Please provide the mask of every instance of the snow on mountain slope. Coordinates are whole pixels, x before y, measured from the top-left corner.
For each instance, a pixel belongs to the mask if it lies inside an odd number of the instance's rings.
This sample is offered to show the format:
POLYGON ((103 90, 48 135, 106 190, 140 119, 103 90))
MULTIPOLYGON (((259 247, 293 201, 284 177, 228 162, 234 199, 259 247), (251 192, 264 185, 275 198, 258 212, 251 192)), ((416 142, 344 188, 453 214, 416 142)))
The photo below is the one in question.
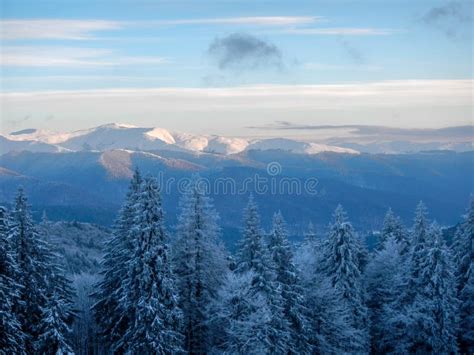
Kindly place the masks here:
POLYGON ((176 144, 184 149, 199 152, 205 152, 226 155, 239 153, 243 151, 247 146, 249 144, 247 140, 238 138, 215 136, 210 136, 196 135, 185 133, 175 133, 176 144))
POLYGON ((315 154, 328 151, 342 153, 358 154, 356 150, 327 145, 280 138, 249 141, 241 138, 210 135, 199 135, 180 132, 171 132, 163 128, 146 128, 123 124, 112 123, 85 130, 66 133, 60 133, 43 130, 28 129, 11 133, 6 139, 7 143, 3 143, 0 149, 1 154, 13 150, 50 151, 59 151, 63 148, 74 151, 104 151, 121 149, 137 151, 143 151, 166 150, 199 152, 217 154, 226 156, 240 153, 246 150, 273 150, 277 149, 300 154, 315 154))
POLYGON ((29 129, 13 132, 8 136, 8 140, 19 141, 35 141, 50 144, 59 144, 71 138, 72 133, 60 133, 47 130, 29 129))
POLYGON ((62 147, 33 140, 24 140, 16 141, 0 135, 0 154, 4 154, 13 151, 20 151, 43 152, 63 152, 68 150, 63 148, 62 147))
POLYGON ((195 135, 187 133, 176 133, 174 137, 177 145, 187 150, 198 152, 203 151, 207 147, 208 143, 208 138, 204 136, 195 135))
POLYGON ((249 144, 248 140, 237 138, 231 138, 215 136, 208 141, 208 144, 204 151, 214 153, 222 154, 226 155, 239 153, 245 150, 245 149, 249 144))
POLYGON ((157 140, 157 139, 167 143, 168 144, 174 144, 176 143, 174 137, 166 130, 162 128, 155 128, 150 131, 146 132, 145 134, 149 139, 153 140, 157 140))
POLYGON ((178 170, 195 171, 200 171, 203 167, 183 160, 177 159, 164 158, 156 154, 147 152, 138 152, 120 149, 116 150, 108 150, 100 154, 99 162, 112 178, 131 178, 133 174, 133 169, 137 160, 157 161, 167 167, 178 170))
POLYGON ((165 134, 163 130, 159 135, 157 131, 150 128, 142 128, 125 125, 113 124, 108 124, 84 132, 84 134, 78 134, 62 143, 61 145, 67 148, 75 150, 92 150, 103 151, 113 149, 151 150, 164 148, 172 144, 168 143, 171 134, 165 134))
POLYGON ((247 150, 281 150, 299 154, 317 154, 323 152, 334 152, 341 153, 358 154, 359 152, 355 150, 347 148, 314 143, 310 143, 287 139, 281 138, 277 138, 273 139, 268 139, 256 141, 251 144, 247 147, 247 150))

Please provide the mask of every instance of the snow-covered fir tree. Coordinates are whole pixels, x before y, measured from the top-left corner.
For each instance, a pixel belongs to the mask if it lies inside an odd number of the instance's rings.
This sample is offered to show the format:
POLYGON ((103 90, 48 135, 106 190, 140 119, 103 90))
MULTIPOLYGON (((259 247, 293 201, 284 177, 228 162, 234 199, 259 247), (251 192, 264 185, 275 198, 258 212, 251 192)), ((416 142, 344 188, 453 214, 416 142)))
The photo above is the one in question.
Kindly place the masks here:
MULTIPOLYGON (((38 233, 31 216, 27 199, 22 189, 20 189, 15 199, 14 209, 12 215, 12 227, 10 231, 10 237, 14 247, 18 270, 18 283, 20 284, 19 301, 15 308, 23 332, 25 336, 25 352, 35 352, 39 346, 38 341, 39 335, 43 333, 44 325, 44 315, 48 308, 52 292, 56 293, 58 298, 61 302, 61 322, 66 323, 72 319, 72 314, 70 309, 72 292, 51 248, 38 233)), ((63 328, 57 328, 56 332, 61 332, 63 328)), ((68 334, 62 334, 65 340, 68 334)))
POLYGON ((264 234, 260 225, 260 218, 257 205, 254 200, 252 194, 244 211, 243 230, 243 235, 236 258, 237 266, 236 270, 240 273, 253 270, 255 278, 252 283, 253 287, 260 291, 271 294, 275 289, 275 270, 264 238, 264 234))
POLYGON ((308 337, 309 336, 308 319, 307 321, 308 310, 305 305, 305 300, 300 278, 293 259, 293 252, 289 243, 284 220, 280 212, 273 215, 273 223, 272 230, 270 234, 269 248, 271 257, 275 266, 276 277, 276 281, 279 285, 283 302, 283 312, 286 319, 288 321, 291 338, 290 352, 296 354, 307 354, 311 353, 311 348, 308 337))
POLYGON ((306 294, 307 306, 310 311, 309 316, 310 328, 309 339, 313 349, 313 353, 322 354, 361 353, 366 353, 366 336, 365 331, 357 329, 353 324, 351 312, 343 300, 340 292, 333 287, 328 277, 323 274, 315 271, 310 283, 305 286, 306 294))
MULTIPOLYGON (((321 266, 324 256, 322 245, 324 244, 324 238, 305 238, 304 242, 297 248, 295 256, 296 264, 302 279, 306 302, 306 306, 309 311, 308 322, 309 320, 309 330, 308 335, 314 353, 331 354, 349 353, 356 351, 353 349, 365 349, 365 337, 361 336, 363 332, 355 328, 352 324, 350 311, 343 300, 340 292, 334 288, 328 276, 321 270, 321 266), (311 239, 316 242, 310 242, 311 239)), ((316 232, 307 232, 315 236, 316 232)))
POLYGON ((39 334, 36 346, 36 350, 38 353, 51 355, 68 355, 74 353, 67 338, 71 331, 65 321, 69 316, 67 313, 68 306, 64 301, 62 296, 54 292, 48 298, 45 305, 42 309, 42 317, 39 334))
POLYGON ((105 248, 105 253, 102 263, 102 272, 103 278, 97 286, 98 290, 93 295, 96 302, 93 306, 94 315, 99 326, 101 336, 107 347, 113 348, 117 350, 117 343, 123 336, 129 324, 128 317, 128 313, 119 308, 119 300, 124 296, 119 293, 123 290, 120 286, 127 271, 127 264, 133 249, 133 241, 130 233, 134 223, 136 205, 141 190, 142 178, 139 170, 136 169, 130 183, 125 202, 122 207, 119 213, 112 236, 106 243, 105 248))
POLYGON ((459 341, 460 351, 463 353, 474 353, 474 300, 473 278, 474 266, 474 197, 471 197, 469 207, 462 223, 456 232, 453 245, 457 282, 458 295, 461 302, 460 309, 460 318, 459 341))
POLYGON ((420 269, 417 294, 411 307, 411 316, 416 318, 412 321, 413 327, 407 335, 411 338, 410 352, 444 354, 457 352, 457 345, 456 341, 458 316, 458 300, 456 296, 456 285, 451 253, 443 241, 440 227, 433 223, 429 233, 426 253, 420 261, 420 269))
POLYGON ((419 290, 418 285, 420 278, 422 265, 421 264, 426 256, 427 252, 432 245, 433 241, 430 234, 430 224, 428 218, 428 211, 424 203, 420 201, 415 211, 414 225, 413 225, 411 233, 412 233, 411 240, 412 247, 410 259, 410 277, 408 291, 411 292, 416 292, 419 290))
POLYGON ((296 248, 294 256, 295 265, 296 265, 303 283, 304 284, 308 285, 314 276, 315 271, 318 269, 317 266, 319 262, 319 258, 321 255, 321 247, 323 240, 317 233, 312 223, 309 223, 307 231, 304 234, 304 239, 296 248))
POLYGON ((387 211, 384 220, 382 229, 380 235, 379 241, 377 247, 379 250, 385 246, 385 242, 390 238, 394 238, 395 240, 402 248, 401 252, 404 254, 408 252, 409 246, 408 235, 399 217, 394 214, 391 208, 387 211))
POLYGON ((126 312, 129 319, 129 324, 122 339, 120 348, 131 354, 174 354, 182 352, 182 336, 180 332, 181 322, 181 312, 178 306, 178 294, 175 282, 171 269, 171 259, 169 253, 166 234, 164 228, 164 217, 159 189, 157 182, 154 178, 146 178, 138 198, 135 216, 131 233, 133 244, 132 253, 127 263, 127 274, 122 281, 123 296, 119 301, 122 309, 126 312))
POLYGON ((270 354, 269 350, 271 347, 270 340, 268 336, 268 328, 272 318, 270 308, 266 298, 261 292, 254 292, 252 285, 255 275, 251 271, 240 273, 228 272, 225 280, 216 297, 210 305, 209 310, 209 323, 213 346, 212 352, 228 354, 270 354))
POLYGON ((459 343, 461 353, 474 353, 474 265, 471 261, 470 267, 467 272, 467 280, 459 294, 460 304, 459 343))
POLYGON ((427 208, 421 200, 417 206, 415 212, 414 223, 410 232, 410 247, 407 254, 401 261, 394 279, 392 287, 393 291, 396 296, 392 302, 385 303, 382 307, 382 314, 381 318, 384 319, 383 328, 383 337, 379 339, 379 342, 386 352, 393 353, 404 353, 409 352, 412 347, 417 315, 415 313, 414 306, 415 298, 419 297, 421 288, 420 281, 422 262, 426 257, 431 244, 430 227, 427 208))
POLYGON ((176 237, 173 246, 173 269, 177 279, 180 303, 183 314, 183 329, 185 337, 185 349, 191 353, 205 353, 210 345, 208 341, 209 337, 207 326, 207 317, 206 310, 210 303, 216 296, 217 292, 223 281, 227 267, 227 260, 225 251, 219 239, 220 229, 217 222, 218 216, 212 205, 211 201, 204 193, 200 187, 198 178, 194 178, 183 196, 180 204, 181 210, 176 229, 176 237))
POLYGON ((10 219, 6 207, 0 206, 0 301, 0 353, 3 352, 6 354, 21 354, 24 350, 24 336, 14 308, 18 304, 20 293, 20 286, 16 281, 18 278, 18 270, 14 253, 9 235, 10 225, 10 219))
POLYGON ((456 337, 456 330, 458 301, 456 297, 456 287, 452 257, 443 240, 440 229, 437 225, 430 226, 425 205, 421 201, 416 208, 414 223, 411 233, 412 238, 410 251, 406 264, 400 263, 405 269, 394 284, 395 291, 398 296, 392 303, 385 304, 383 317, 385 330, 383 340, 384 345, 388 352, 398 353, 417 352, 451 353, 457 351, 456 337))
POLYGON ((252 283, 253 292, 262 294, 266 299, 271 313, 271 317, 266 332, 269 342, 269 352, 281 354, 286 353, 290 350, 290 339, 289 324, 284 315, 284 301, 281 294, 282 290, 277 278, 275 267, 261 229, 258 208, 251 195, 248 204, 244 211, 244 220, 243 235, 237 255, 237 263, 236 272, 241 273, 252 271, 254 276, 252 283))
POLYGON ((370 316, 372 351, 376 353, 383 353, 388 352, 392 349, 387 348, 385 337, 386 306, 392 303, 397 299, 400 288, 400 278, 406 270, 402 254, 405 245, 399 243, 396 235, 389 235, 375 253, 368 265, 365 277, 365 283, 368 296, 368 304, 370 316))
POLYGON ((340 294, 345 305, 349 311, 351 323, 355 329, 359 330, 361 338, 359 342, 362 345, 360 349, 354 349, 354 351, 363 352, 367 352, 369 348, 369 327, 368 310, 366 304, 366 297, 362 282, 361 270, 365 262, 366 255, 363 246, 347 218, 344 209, 339 204, 334 213, 334 222, 330 227, 329 233, 323 247, 323 257, 321 263, 321 270, 329 279, 330 283, 340 294))

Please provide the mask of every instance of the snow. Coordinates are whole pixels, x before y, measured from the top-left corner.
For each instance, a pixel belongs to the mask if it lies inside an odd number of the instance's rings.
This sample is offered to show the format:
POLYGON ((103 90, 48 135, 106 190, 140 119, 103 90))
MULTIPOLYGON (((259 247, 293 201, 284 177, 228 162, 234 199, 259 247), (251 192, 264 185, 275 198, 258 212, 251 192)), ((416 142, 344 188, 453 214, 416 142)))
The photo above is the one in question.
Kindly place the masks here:
POLYGON ((338 153, 359 154, 359 152, 352 149, 322 144, 312 143, 282 138, 276 138, 272 139, 259 140, 254 142, 247 147, 247 150, 281 150, 299 154, 316 154, 324 152, 334 152, 338 153))
POLYGON ((127 124, 110 123, 89 129, 70 132, 55 132, 47 130, 28 129, 12 133, 4 138, 11 142, 24 142, 24 144, 18 144, 10 148, 11 144, 3 143, 2 152, 7 152, 13 150, 18 150, 17 145, 21 150, 42 151, 60 151, 64 149, 76 151, 87 150, 105 151, 110 149, 155 150, 160 149, 185 150, 193 152, 201 152, 224 155, 237 154, 249 150, 281 150, 299 154, 317 154, 323 152, 331 152, 353 154, 359 154, 356 150, 311 142, 280 138, 249 140, 243 138, 214 135, 200 135, 183 132, 172 132, 166 129, 158 127, 139 127, 127 124))
POLYGON ((169 144, 172 144, 176 143, 174 138, 169 131, 166 130, 162 128, 155 128, 150 131, 146 132, 145 135, 146 136, 152 140, 154 140, 158 139, 169 144))
POLYGON ((245 150, 248 145, 249 144, 247 140, 238 138, 231 138, 215 136, 209 140, 206 148, 205 149, 206 152, 212 152, 226 155, 239 153, 245 150))

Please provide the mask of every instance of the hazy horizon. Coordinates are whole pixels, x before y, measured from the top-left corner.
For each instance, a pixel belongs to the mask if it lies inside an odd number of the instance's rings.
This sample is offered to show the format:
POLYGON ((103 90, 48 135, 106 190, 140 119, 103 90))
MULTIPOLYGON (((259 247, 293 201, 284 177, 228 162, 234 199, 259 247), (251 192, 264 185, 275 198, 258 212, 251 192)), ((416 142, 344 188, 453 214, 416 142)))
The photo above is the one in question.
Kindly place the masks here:
POLYGON ((21 0, 4 3, 0 20, 1 71, 0 88, 1 117, 0 132, 4 134, 27 128, 67 131, 83 129, 111 122, 120 122, 202 134, 245 136, 262 135, 262 130, 249 129, 254 126, 268 127, 280 120, 297 125, 359 125, 407 128, 438 128, 473 124, 472 3, 460 1, 432 1, 375 3, 371 1, 345 2, 317 1, 299 1, 295 4, 257 2, 239 1, 222 3, 213 1, 142 2, 76 1, 74 7, 56 0, 41 1, 21 0))

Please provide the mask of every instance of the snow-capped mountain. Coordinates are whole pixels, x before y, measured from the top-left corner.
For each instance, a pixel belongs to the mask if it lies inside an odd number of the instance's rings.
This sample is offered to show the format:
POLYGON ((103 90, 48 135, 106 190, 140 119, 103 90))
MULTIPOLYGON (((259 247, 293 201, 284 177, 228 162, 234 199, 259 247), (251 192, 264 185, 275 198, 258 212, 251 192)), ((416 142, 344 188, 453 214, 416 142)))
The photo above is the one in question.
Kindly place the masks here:
POLYGON ((352 149, 333 146, 322 144, 304 142, 281 138, 277 138, 273 139, 269 139, 256 141, 251 144, 246 148, 249 150, 281 150, 299 154, 317 154, 323 152, 328 152, 328 151, 340 153, 358 154, 358 151, 352 149))
POLYGON ((60 133, 43 130, 28 129, 14 132, 0 140, 0 153, 3 154, 10 151, 19 150, 50 152, 73 151, 104 151, 116 149, 126 149, 136 151, 171 150, 226 155, 237 154, 249 150, 280 150, 300 154, 317 154, 323 152, 332 152, 352 154, 358 154, 357 150, 329 145, 286 139, 267 139, 251 140, 234 137, 227 137, 212 135, 201 135, 179 132, 174 132, 158 127, 148 128, 129 125, 112 123, 85 130, 66 133, 60 133))

